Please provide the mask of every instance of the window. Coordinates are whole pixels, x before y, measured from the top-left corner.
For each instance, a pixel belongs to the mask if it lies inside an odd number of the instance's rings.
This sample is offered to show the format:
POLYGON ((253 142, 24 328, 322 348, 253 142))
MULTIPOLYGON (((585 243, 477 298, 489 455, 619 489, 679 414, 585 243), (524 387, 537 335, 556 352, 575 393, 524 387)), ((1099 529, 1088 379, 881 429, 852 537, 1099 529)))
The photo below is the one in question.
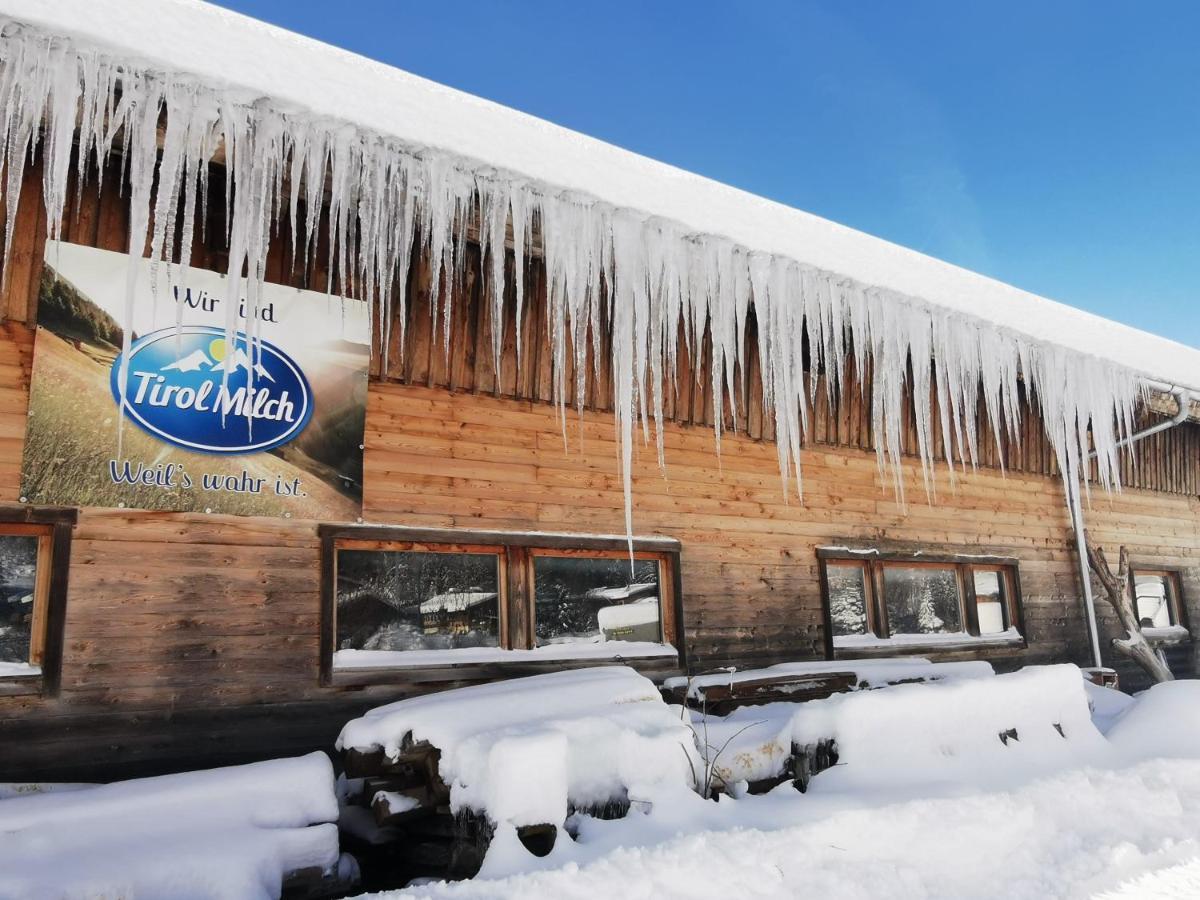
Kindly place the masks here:
POLYGON ((662 642, 661 590, 662 564, 658 558, 642 555, 631 564, 628 555, 601 557, 584 557, 546 551, 533 551, 532 556, 535 593, 534 633, 537 646, 578 643, 601 643, 611 641, 662 642))
POLYGON ((828 600, 831 614, 832 632, 834 636, 866 635, 869 631, 868 616, 868 595, 866 569, 863 563, 845 563, 831 560, 827 565, 826 574, 828 600))
POLYGON ((884 565, 882 571, 883 589, 888 627, 891 634, 942 634, 963 632, 962 598, 957 570, 953 566, 911 565, 884 565))
POLYGON ((678 543, 670 539, 638 539, 632 557, 625 539, 561 535, 532 535, 358 526, 321 526, 323 570, 322 681, 343 683, 369 683, 371 672, 455 667, 453 677, 467 677, 461 667, 520 663, 523 671, 542 664, 617 659, 678 663, 682 655, 678 630, 678 543))
POLYGON ((1131 575, 1133 585, 1136 614, 1143 629, 1163 629, 1183 625, 1183 619, 1178 577, 1178 573, 1164 570, 1134 569, 1131 575))
POLYGON ((832 648, 852 649, 887 648, 899 643, 915 645, 939 645, 961 643, 1023 643, 1019 627, 1019 591, 1015 561, 996 558, 937 556, 922 552, 848 551, 844 549, 822 548, 818 550, 832 648))
POLYGON ((66 593, 66 579, 74 511, 30 508, 0 510, 0 696, 51 692, 56 688, 61 654, 62 617, 66 593))
POLYGON ((338 650, 388 651, 437 650, 477 647, 497 647, 500 643, 500 580, 503 562, 498 552, 447 545, 435 548, 382 550, 338 549, 336 565, 337 580, 336 601, 337 646, 338 650))
POLYGON ((979 635, 1001 634, 1013 625, 1010 614, 1011 604, 1009 593, 1009 575, 1003 567, 971 566, 973 580, 979 635))

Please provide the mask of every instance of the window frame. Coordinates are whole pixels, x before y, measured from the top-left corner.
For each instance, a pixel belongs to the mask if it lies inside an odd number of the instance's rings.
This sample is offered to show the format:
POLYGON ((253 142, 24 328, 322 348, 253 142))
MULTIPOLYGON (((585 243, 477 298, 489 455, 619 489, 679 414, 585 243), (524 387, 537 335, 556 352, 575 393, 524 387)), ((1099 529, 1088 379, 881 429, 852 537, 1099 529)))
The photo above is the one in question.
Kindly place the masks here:
POLYGON ((453 662, 453 656, 444 663, 421 662, 368 668, 338 669, 332 664, 337 641, 336 606, 336 556, 339 549, 496 553, 499 558, 500 649, 523 650, 535 647, 535 618, 534 561, 537 556, 575 556, 585 558, 628 558, 630 546, 625 536, 464 530, 397 526, 320 524, 317 529, 321 547, 321 596, 319 682, 325 686, 356 686, 392 682, 406 683, 503 677, 621 661, 644 669, 668 662, 672 672, 686 667, 678 540, 665 537, 634 537, 633 557, 660 560, 660 616, 663 644, 675 647, 675 657, 622 659, 617 651, 611 657, 553 658, 542 661, 519 659, 482 663, 453 662))
POLYGON ((40 672, 18 675, 0 675, 0 697, 37 695, 52 696, 57 694, 60 686, 63 651, 63 641, 72 537, 78 514, 77 509, 52 507, 0 508, 0 536, 17 535, 38 537, 37 567, 35 575, 34 602, 30 640, 30 662, 38 661, 40 672))
POLYGON ((973 649, 1027 649, 1020 584, 1019 562, 1015 557, 931 552, 924 550, 880 550, 875 548, 821 547, 817 550, 827 660, 846 655, 894 654, 908 652, 956 652, 973 649), (887 568, 923 568, 954 569, 959 588, 961 624, 965 635, 960 642, 946 642, 934 635, 902 634, 903 641, 896 641, 887 615, 884 573, 887 568), (864 574, 867 637, 878 638, 878 646, 836 647, 833 631, 828 571, 830 566, 860 566, 864 574), (998 572, 1001 580, 1004 631, 998 634, 980 634, 974 576, 976 570, 998 572), (1020 637, 1006 637, 1003 632, 1015 627, 1020 637))
MULTIPOLYGON (((1136 587, 1136 577, 1150 575, 1163 577, 1168 589, 1168 610, 1171 620, 1171 627, 1181 627, 1190 634, 1186 605, 1183 600, 1181 571, 1177 568, 1160 566, 1139 566, 1131 563, 1128 574, 1130 591, 1135 615, 1138 613, 1136 587)), ((1159 642, 1165 639, 1155 637, 1153 632, 1163 630, 1159 628, 1152 628, 1149 639, 1159 642)))

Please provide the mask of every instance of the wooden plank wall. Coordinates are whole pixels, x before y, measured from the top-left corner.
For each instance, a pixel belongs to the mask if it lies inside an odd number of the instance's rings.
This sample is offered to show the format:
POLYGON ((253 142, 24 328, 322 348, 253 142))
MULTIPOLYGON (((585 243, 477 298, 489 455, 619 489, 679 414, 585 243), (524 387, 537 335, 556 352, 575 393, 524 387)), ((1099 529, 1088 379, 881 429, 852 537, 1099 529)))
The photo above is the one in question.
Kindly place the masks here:
MULTIPOLYGON (((360 710, 403 694, 404 687, 321 688, 318 681, 319 554, 315 522, 88 509, 81 511, 72 556, 61 691, 56 697, 0 697, 0 779, 113 777, 223 763, 329 746, 341 723, 360 710)), ((635 530, 681 539, 686 637, 699 669, 734 661, 741 666, 821 655, 822 639, 815 547, 848 543, 984 552, 1019 557, 1030 649, 994 658, 999 666, 1066 660, 1087 663, 1087 648, 1070 530, 1058 482, 1042 475, 984 469, 951 485, 939 470, 937 505, 928 505, 915 462, 905 468, 908 507, 900 506, 854 427, 855 439, 811 446, 804 459, 804 500, 782 494, 773 444, 744 435, 726 437, 720 463, 714 458, 712 430, 690 420, 666 426, 667 470, 659 472, 652 447, 639 448, 634 476, 635 530)), ((365 518, 377 523, 602 532, 624 531, 623 502, 612 413, 598 408, 568 419, 565 437, 555 409, 544 397, 519 399, 466 375, 478 371, 478 356, 464 352, 450 372, 454 390, 416 369, 399 384, 375 380, 369 394, 365 465, 365 518)), ((1194 495, 1130 490, 1119 496, 1095 498, 1089 520, 1110 551, 1127 541, 1142 562, 1183 567, 1184 598, 1200 622, 1200 500, 1194 495)), ((12 279, 1 301, 11 314, 0 336, 0 502, 16 502, 33 334, 16 317, 32 275, 12 279)), ((110 199, 79 218, 96 226, 72 226, 71 238, 121 249, 119 204, 110 199)), ((14 244, 36 243, 38 233, 19 230, 14 244)), ((218 266, 219 248, 204 258, 218 266)))

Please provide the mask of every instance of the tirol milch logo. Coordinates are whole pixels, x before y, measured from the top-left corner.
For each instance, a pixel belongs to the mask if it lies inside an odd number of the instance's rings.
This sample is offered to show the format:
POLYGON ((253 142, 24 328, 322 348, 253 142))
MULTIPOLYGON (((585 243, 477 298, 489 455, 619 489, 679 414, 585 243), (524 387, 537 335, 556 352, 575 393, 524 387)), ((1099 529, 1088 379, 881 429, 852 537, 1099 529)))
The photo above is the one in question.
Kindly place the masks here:
MULTIPOLYGON (((181 329, 170 327, 140 337, 128 351, 125 397, 126 415, 141 428, 160 439, 189 450, 225 454, 260 452, 293 440, 306 426, 312 414, 312 392, 303 372, 289 356, 266 340, 252 341, 239 331, 231 348, 222 329, 210 326, 185 326, 181 329)), ((121 405, 120 377, 122 356, 118 356, 111 367, 110 386, 116 404, 121 405)))

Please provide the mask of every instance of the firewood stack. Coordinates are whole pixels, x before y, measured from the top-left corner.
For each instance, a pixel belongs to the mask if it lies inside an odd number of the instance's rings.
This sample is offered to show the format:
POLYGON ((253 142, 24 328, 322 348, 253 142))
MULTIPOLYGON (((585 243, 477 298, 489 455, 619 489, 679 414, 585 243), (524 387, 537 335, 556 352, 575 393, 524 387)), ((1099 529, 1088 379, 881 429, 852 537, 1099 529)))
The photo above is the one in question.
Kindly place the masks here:
MULTIPOLYGON (((453 879, 471 878, 478 872, 495 828, 485 814, 468 811, 451 812, 450 789, 439 773, 440 750, 425 741, 414 741, 406 734, 399 757, 390 758, 380 749, 366 751, 350 748, 343 755, 345 776, 352 788, 350 813, 343 818, 343 839, 362 864, 364 887, 397 885, 419 875, 453 879)), ((554 822, 517 828, 518 836, 531 853, 542 857, 552 850, 558 831, 554 822)), ((604 810, 590 811, 610 818, 629 809, 627 804, 609 804, 604 810)))

